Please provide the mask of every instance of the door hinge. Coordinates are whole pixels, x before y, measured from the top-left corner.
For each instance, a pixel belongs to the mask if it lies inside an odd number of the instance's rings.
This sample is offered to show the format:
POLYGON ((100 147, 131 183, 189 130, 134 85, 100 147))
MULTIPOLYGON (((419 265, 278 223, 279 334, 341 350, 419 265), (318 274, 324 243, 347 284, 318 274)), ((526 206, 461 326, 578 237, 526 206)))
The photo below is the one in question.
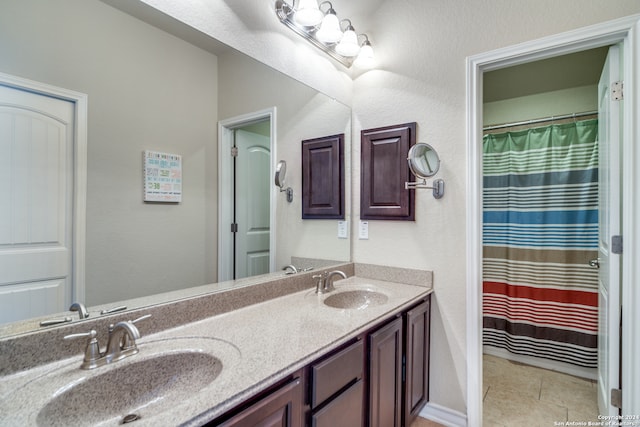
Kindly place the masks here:
POLYGON ((623 92, 623 81, 620 81, 612 83, 611 90, 611 99, 614 101, 618 101, 623 100, 624 97, 623 92))
POLYGON ((617 408, 622 408, 622 390, 620 389, 611 389, 611 400, 610 398, 611 405, 617 408))
POLYGON ((615 235, 611 237, 611 252, 615 254, 622 254, 623 250, 623 243, 622 236, 620 235, 615 235))
POLYGON ((233 157, 237 157, 238 155, 238 148, 236 147, 231 147, 231 156, 233 157))
POLYGON ((238 231, 238 224, 236 223, 232 223, 231 226, 231 232, 233 233, 237 233, 238 231))

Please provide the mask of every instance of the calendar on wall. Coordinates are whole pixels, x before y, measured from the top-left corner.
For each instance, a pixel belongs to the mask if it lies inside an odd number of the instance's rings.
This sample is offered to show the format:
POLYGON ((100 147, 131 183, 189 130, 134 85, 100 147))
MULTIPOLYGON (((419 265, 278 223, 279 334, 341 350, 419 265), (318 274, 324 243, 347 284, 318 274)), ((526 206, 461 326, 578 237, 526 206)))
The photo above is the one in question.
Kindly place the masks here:
POLYGON ((144 202, 162 202, 177 203, 181 202, 182 190, 182 156, 179 155, 146 150, 143 153, 143 162, 144 202))

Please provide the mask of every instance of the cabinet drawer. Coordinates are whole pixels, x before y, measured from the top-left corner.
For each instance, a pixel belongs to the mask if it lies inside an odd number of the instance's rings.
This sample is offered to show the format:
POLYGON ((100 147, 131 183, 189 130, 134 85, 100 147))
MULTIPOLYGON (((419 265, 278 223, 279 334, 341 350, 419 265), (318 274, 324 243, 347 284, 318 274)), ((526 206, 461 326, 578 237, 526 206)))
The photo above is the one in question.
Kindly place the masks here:
POLYGON ((355 380, 362 378, 363 371, 364 349, 364 342, 361 340, 330 357, 312 366, 311 371, 312 388, 311 397, 311 407, 314 408, 355 380))
POLYGON ((362 378, 334 399, 326 406, 312 416, 312 427, 355 427, 363 425, 363 394, 364 390, 362 378))

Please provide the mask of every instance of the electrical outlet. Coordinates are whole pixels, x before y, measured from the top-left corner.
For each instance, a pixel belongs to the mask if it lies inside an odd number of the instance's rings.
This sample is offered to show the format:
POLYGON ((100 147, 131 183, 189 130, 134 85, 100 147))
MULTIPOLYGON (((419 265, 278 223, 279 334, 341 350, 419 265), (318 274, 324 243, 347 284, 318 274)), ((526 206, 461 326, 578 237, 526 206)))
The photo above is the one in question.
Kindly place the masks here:
POLYGON ((368 221, 360 221, 359 226, 359 239, 363 240, 367 240, 369 238, 368 225, 368 221))

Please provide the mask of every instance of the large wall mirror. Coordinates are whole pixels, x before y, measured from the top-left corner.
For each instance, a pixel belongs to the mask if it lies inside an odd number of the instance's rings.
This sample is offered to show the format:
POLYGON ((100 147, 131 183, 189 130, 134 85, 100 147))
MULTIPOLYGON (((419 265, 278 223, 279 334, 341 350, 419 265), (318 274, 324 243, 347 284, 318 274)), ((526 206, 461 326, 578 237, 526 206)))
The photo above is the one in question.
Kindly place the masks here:
MULTIPOLYGON (((145 6, 137 5, 135 13, 113 7, 126 2, 90 0, 7 0, 0 7, 0 72, 88 95, 86 208, 85 305, 92 307, 116 306, 125 299, 130 309, 149 303, 151 295, 181 292, 185 288, 195 287, 197 292, 207 292, 218 279, 219 207, 234 201, 220 199, 218 171, 220 163, 234 160, 219 155, 218 122, 271 108, 276 112, 272 123, 275 132, 256 122, 242 131, 267 136, 276 134, 271 148, 277 159, 287 161, 287 183, 294 191, 293 203, 277 196, 268 213, 275 216, 274 275, 295 258, 345 262, 350 260, 350 239, 338 238, 338 221, 301 219, 301 140, 345 133, 345 193, 349 197, 351 122, 351 109, 327 96, 145 6), (142 153, 148 150, 182 155, 182 201, 178 203, 147 203, 143 202, 142 153)), ((273 174, 265 185, 257 181, 255 188, 271 192, 273 174)), ((348 197, 346 219, 350 217, 348 197)))

